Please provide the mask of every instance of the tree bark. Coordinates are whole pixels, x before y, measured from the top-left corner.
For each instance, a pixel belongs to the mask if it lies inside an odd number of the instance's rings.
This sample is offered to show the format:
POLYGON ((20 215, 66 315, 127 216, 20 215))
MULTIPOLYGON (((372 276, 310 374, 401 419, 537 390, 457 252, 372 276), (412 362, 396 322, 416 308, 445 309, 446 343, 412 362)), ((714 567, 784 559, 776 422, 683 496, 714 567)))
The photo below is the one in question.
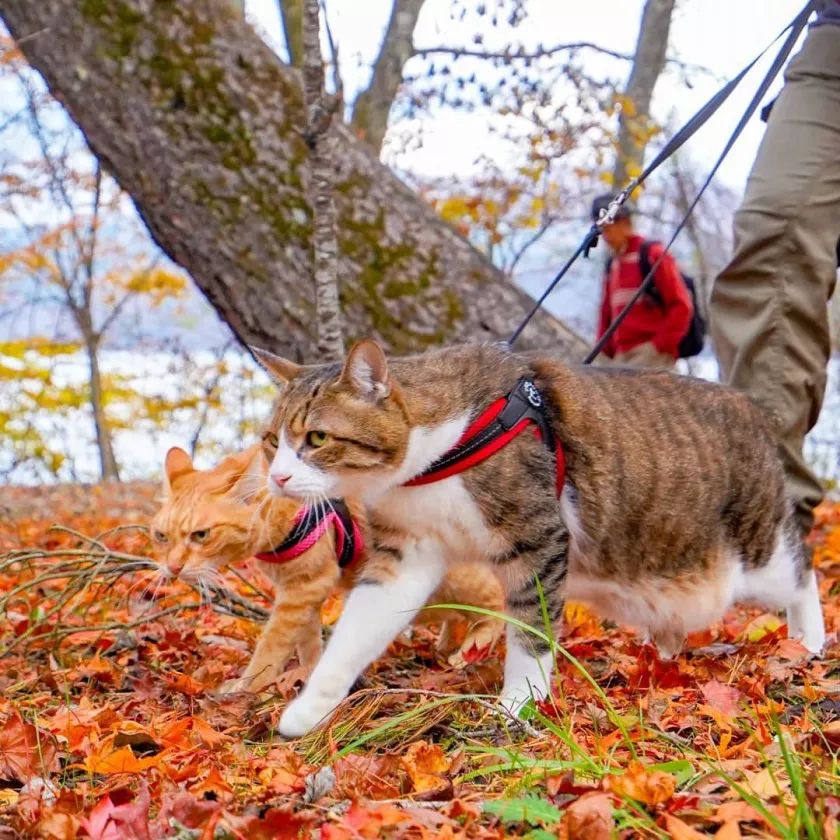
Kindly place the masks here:
POLYGON ((358 136, 367 142, 378 153, 381 149, 387 129, 389 114, 403 77, 403 66, 414 53, 413 44, 413 31, 425 0, 394 0, 392 12, 372 74, 368 88, 358 96, 354 105, 351 123, 358 136))
POLYGON ((337 103, 329 101, 326 96, 324 80, 324 65, 320 45, 320 17, 318 0, 305 0, 304 13, 304 56, 303 77, 308 116, 308 142, 312 152, 313 255, 312 270, 317 328, 317 351, 321 358, 341 359, 344 354, 344 347, 337 267, 338 262, 333 189, 330 180, 332 172, 333 135, 330 129, 337 103))
POLYGON ((616 162, 613 174, 613 183, 616 189, 622 189, 632 177, 641 171, 648 135, 650 106, 654 87, 664 67, 671 21, 676 0, 646 0, 643 11, 633 64, 623 96, 631 107, 622 109, 619 122, 619 133, 616 162))
MULTIPOLYGON (((280 62, 225 0, 4 0, 1 14, 25 54, 82 129, 93 151, 131 196, 159 246, 187 271, 241 340, 293 358, 313 358, 315 335, 310 277, 312 212, 306 196, 311 177, 311 155, 303 136, 307 123, 298 73, 280 62)), ((447 341, 490 340, 506 337, 527 310, 530 301, 375 158, 344 126, 336 126, 336 148, 331 182, 335 191, 342 300, 348 340, 370 334, 395 353, 417 351, 447 341)), ((550 347, 575 359, 583 353, 580 337, 543 311, 525 333, 521 348, 550 347)))

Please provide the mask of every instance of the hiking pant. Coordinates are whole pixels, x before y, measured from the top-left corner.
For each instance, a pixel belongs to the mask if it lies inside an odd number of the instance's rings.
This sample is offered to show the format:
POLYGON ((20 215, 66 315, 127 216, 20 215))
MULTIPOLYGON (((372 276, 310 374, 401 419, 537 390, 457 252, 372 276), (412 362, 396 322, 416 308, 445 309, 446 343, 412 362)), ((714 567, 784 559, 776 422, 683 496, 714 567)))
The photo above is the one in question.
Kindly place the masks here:
POLYGON ((788 65, 783 89, 774 106, 734 222, 734 257, 716 280, 711 298, 710 327, 725 382, 748 393, 770 414, 778 434, 787 485, 800 526, 807 532, 813 523, 813 509, 822 499, 822 487, 803 459, 803 438, 818 420, 824 394, 830 345, 827 305, 836 281, 836 251, 840 229, 840 26, 828 25, 810 29, 800 53, 788 65))

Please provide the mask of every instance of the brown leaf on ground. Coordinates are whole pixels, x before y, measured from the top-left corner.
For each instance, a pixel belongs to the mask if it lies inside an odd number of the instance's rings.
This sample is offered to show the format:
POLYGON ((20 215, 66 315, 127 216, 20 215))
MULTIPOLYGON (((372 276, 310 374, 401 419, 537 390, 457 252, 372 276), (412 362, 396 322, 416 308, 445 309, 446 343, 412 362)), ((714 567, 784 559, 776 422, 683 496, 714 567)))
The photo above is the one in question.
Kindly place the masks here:
POLYGON ((564 824, 569 840, 610 840, 614 831, 614 824, 612 798, 608 794, 601 792, 591 792, 583 795, 568 806, 565 815, 564 824))
POLYGON ((609 777, 609 788, 616 794, 636 800, 644 804, 652 806, 660 805, 670 799, 676 789, 676 779, 670 774, 660 771, 651 770, 639 762, 631 762, 624 774, 609 777))
POLYGON ((429 743, 421 740, 410 744, 404 755, 400 759, 401 765, 408 775, 414 792, 421 793, 441 790, 449 785, 446 776, 451 766, 451 762, 438 745, 429 743))

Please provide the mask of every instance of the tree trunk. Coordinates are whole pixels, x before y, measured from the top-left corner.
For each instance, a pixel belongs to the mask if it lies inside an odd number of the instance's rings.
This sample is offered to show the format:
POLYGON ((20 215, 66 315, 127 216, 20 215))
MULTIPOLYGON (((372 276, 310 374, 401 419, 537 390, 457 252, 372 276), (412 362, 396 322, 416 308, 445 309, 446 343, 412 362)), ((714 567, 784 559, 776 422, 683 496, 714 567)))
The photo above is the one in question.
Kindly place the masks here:
MULTIPOLYGON (((36 67, 82 129, 92 149, 131 196, 159 246, 187 271, 241 340, 293 358, 313 358, 315 335, 310 277, 312 212, 306 195, 311 176, 310 153, 303 136, 307 123, 299 75, 276 58, 226 0, 3 0, 2 15, 32 66, 36 67)), ((344 126, 336 126, 335 166, 331 180, 335 192, 342 299, 348 340, 367 335, 380 339, 393 353, 416 351, 447 341, 490 340, 506 337, 527 310, 531 299, 513 285, 375 158, 344 126)), ((520 348, 549 347, 577 359, 583 350, 579 336, 543 311, 527 330, 520 348)))
POLYGON ((352 125, 358 135, 379 153, 386 133, 390 111, 403 77, 403 66, 413 54, 413 32, 424 0, 394 0, 392 12, 368 88, 359 95, 354 105, 352 120, 352 125))
POLYGON ((655 85, 664 67, 668 42, 671 19, 676 0, 646 0, 643 11, 633 64, 624 94, 625 104, 620 116, 617 155, 612 181, 616 189, 624 188, 629 180, 641 171, 648 137, 650 105, 655 85))
POLYGON ((304 0, 278 0, 279 9, 290 63, 296 67, 302 67, 304 59, 303 34, 303 16, 304 0))
POLYGON ((308 117, 308 140, 312 153, 313 255, 312 270, 317 328, 317 350, 320 358, 340 359, 344 356, 344 350, 337 270, 337 243, 335 225, 335 206, 330 178, 332 173, 333 135, 330 129, 337 103, 330 103, 325 95, 324 66, 320 45, 320 17, 318 0, 305 0, 304 13, 304 86, 308 117))
POLYGON ((92 410, 97 444, 100 460, 101 480, 119 481, 119 476, 118 466, 114 452, 111 433, 105 413, 101 372, 99 366, 97 342, 86 335, 85 340, 85 347, 88 357, 89 366, 90 398, 92 410))

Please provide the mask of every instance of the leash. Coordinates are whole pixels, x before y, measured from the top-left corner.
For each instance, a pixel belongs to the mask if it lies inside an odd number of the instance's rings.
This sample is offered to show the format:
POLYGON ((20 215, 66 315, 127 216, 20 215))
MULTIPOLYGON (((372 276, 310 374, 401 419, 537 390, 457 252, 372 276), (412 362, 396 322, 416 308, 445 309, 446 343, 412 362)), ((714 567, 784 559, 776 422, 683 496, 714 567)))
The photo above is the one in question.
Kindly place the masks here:
MULTIPOLYGON (((619 193, 588 231, 576 250, 563 266, 507 341, 502 343, 511 348, 548 296, 581 255, 587 254, 596 242, 602 227, 614 221, 616 214, 632 193, 639 186, 699 130, 721 106, 755 65, 787 31, 788 36, 724 147, 715 164, 677 226, 671 238, 637 290, 584 360, 584 364, 591 363, 642 295, 650 288, 659 265, 690 217, 700 199, 786 61, 814 8, 815 0, 810 0, 797 17, 786 27, 750 62, 706 103, 665 145, 645 169, 619 193)), ((561 442, 555 443, 546 412, 544 397, 530 379, 521 379, 511 392, 493 403, 469 426, 456 444, 418 475, 406 482, 403 486, 418 486, 445 479, 485 460, 531 425, 556 458, 556 490, 559 497, 565 481, 566 460, 561 442)))
POLYGON ((288 562, 298 557, 315 545, 326 532, 329 527, 334 527, 336 538, 336 553, 339 567, 344 569, 360 557, 364 549, 363 535, 344 501, 340 499, 334 499, 314 507, 304 507, 298 510, 290 532, 282 543, 269 551, 257 553, 256 558, 261 561, 276 564, 288 562))
POLYGON ((592 224, 577 249, 551 281, 543 293, 507 341, 507 346, 512 347, 533 317, 538 312, 549 295, 581 255, 587 254, 596 243, 602 226, 613 222, 617 213, 635 189, 642 185, 648 177, 691 138, 719 109, 744 78, 757 63, 785 33, 789 34, 710 173, 695 197, 660 256, 639 288, 585 358, 583 364, 589 364, 597 356, 633 306, 649 287, 662 260, 681 231, 728 153, 786 61, 814 8, 816 0, 809 0, 799 14, 751 61, 706 102, 670 139, 645 169, 616 196, 598 220, 592 224))

